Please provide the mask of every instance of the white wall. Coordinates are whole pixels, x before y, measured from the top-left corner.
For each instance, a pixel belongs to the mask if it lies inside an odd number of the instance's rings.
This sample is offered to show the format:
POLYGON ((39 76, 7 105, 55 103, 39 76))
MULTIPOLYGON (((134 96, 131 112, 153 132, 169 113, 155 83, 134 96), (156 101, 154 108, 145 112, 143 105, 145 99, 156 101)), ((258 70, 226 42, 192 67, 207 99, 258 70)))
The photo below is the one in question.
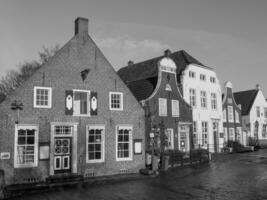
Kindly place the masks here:
POLYGON ((257 120, 259 123, 258 136, 260 137, 257 139, 267 139, 267 138, 262 138, 262 126, 263 124, 267 124, 267 120, 264 115, 264 108, 267 108, 267 104, 264 96, 261 90, 260 89, 255 99, 252 107, 248 116, 243 118, 247 120, 245 121, 250 121, 247 123, 250 123, 250 129, 245 129, 248 130, 248 135, 250 136, 254 136, 254 125, 257 120), (260 117, 257 117, 256 107, 259 106, 260 108, 260 117))
MULTIPOLYGON (((196 107, 193 107, 193 120, 197 122, 197 130, 198 138, 201 139, 202 137, 202 130, 201 121, 208 121, 208 142, 209 146, 214 146, 214 140, 212 126, 212 120, 217 119, 219 124, 219 133, 223 132, 222 115, 222 109, 221 88, 220 83, 214 70, 206 68, 197 65, 189 64, 181 76, 181 83, 183 87, 183 95, 185 100, 190 104, 189 89, 192 88, 196 90, 196 107), (200 92, 201 90, 206 91, 207 95, 207 109, 201 108, 200 92), (216 93, 217 99, 217 110, 211 110, 211 93, 216 93), (195 71, 195 78, 189 77, 189 71, 195 71), (200 74, 206 74, 206 81, 200 80, 200 74), (216 78, 216 83, 211 83, 210 78, 211 76, 216 78)), ((220 139, 220 148, 223 144, 223 139, 220 139)))

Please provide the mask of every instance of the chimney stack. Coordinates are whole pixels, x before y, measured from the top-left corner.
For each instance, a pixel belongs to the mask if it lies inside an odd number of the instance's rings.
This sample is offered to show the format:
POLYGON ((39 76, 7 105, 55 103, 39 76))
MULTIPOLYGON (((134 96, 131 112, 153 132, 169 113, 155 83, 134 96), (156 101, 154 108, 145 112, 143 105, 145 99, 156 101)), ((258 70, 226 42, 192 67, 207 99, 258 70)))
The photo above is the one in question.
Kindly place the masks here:
POLYGON ((128 63, 128 67, 132 66, 134 63, 132 60, 129 60, 128 63))
POLYGON ((164 56, 166 57, 170 57, 171 51, 168 49, 164 51, 164 56))
POLYGON ((262 89, 261 88, 259 84, 256 84, 256 89, 258 90, 262 89))
POLYGON ((78 17, 75 21, 75 35, 82 33, 88 34, 88 20, 89 19, 85 18, 78 17))

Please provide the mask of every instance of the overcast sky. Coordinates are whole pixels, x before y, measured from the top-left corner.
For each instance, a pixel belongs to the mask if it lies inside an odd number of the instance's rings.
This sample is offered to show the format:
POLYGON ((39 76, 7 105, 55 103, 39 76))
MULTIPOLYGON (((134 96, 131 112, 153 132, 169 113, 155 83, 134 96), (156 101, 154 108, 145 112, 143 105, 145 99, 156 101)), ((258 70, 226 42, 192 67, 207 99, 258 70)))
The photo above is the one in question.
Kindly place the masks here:
POLYGON ((215 68, 221 84, 228 80, 233 82, 234 91, 253 89, 258 82, 267 98, 267 0, 158 0, 48 0, 44 1, 32 0, 0 0, 0 72, 2 77, 9 69, 14 69, 21 63, 38 58, 38 53, 43 46, 50 47, 58 44, 63 45, 74 35, 74 21, 77 16, 89 18, 89 33, 116 70, 126 65, 129 59, 136 62, 162 55, 164 50, 168 48, 174 51, 183 49, 204 64, 215 68))

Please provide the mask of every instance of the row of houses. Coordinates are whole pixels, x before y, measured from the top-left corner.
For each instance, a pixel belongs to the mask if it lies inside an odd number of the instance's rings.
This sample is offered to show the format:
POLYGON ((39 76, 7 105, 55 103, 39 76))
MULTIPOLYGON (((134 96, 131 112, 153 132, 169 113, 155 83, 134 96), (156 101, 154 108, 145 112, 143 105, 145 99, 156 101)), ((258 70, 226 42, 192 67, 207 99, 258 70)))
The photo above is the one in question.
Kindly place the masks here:
POLYGON ((127 173, 137 173, 140 169, 145 168, 146 154, 152 147, 188 152, 195 148, 204 148, 212 152, 221 152, 227 140, 238 141, 247 146, 249 136, 255 138, 262 144, 266 144, 267 104, 259 85, 255 90, 233 93, 231 82, 226 82, 224 95, 222 95, 221 85, 214 69, 204 65, 184 51, 172 52, 168 49, 161 56, 138 63, 129 60, 128 65, 116 72, 92 39, 88 34, 88 19, 78 17, 75 21, 74 35, 52 58, 12 93, 3 98, 0 104, 0 170, 6 185, 21 183, 40 182, 67 176, 80 177, 100 176, 127 173))

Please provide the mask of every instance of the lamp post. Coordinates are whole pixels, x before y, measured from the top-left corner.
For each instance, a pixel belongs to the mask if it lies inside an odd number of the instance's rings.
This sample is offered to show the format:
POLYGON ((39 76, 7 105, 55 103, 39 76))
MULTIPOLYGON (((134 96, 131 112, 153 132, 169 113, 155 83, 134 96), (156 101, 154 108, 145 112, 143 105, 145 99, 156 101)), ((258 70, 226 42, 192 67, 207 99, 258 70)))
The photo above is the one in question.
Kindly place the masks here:
POLYGON ((154 155, 155 153, 154 150, 155 152, 154 147, 155 140, 154 142, 155 135, 152 131, 149 136, 150 136, 150 139, 152 143, 151 159, 152 171, 155 171, 157 168, 157 166, 155 166, 155 156, 154 155))
POLYGON ((17 121, 14 122, 17 124, 19 123, 19 119, 20 115, 18 114, 20 114, 20 110, 23 110, 23 103, 20 101, 14 100, 11 104, 11 108, 12 110, 16 110, 17 112, 17 121))

